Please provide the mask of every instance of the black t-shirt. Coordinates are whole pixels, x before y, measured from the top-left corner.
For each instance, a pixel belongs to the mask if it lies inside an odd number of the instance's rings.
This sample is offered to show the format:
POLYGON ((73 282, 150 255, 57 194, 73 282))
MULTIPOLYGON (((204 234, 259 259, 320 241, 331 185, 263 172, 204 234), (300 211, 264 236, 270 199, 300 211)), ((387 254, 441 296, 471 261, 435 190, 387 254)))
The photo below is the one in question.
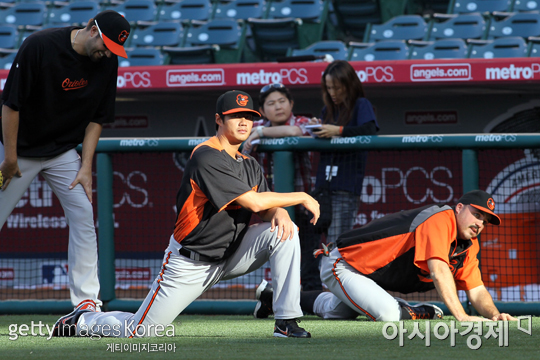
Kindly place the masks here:
POLYGON ((2 95, 3 104, 19 112, 19 126, 17 144, 18 155, 24 157, 50 157, 55 156, 75 147, 83 141, 86 128, 90 122, 101 123, 113 122, 114 118, 118 63, 117 56, 113 54, 110 58, 105 57, 98 62, 94 62, 87 56, 80 55, 73 50, 70 37, 71 32, 75 27, 45 29, 30 35, 21 46, 10 70, 2 95))
POLYGON ((180 189, 177 196, 177 207, 178 213, 174 233, 175 239, 188 249, 217 260, 227 258, 236 250, 248 228, 252 212, 232 203, 240 196, 251 190, 262 192, 270 191, 259 164, 250 156, 237 153, 237 158, 233 159, 221 146, 217 138, 213 137, 195 148, 186 166, 180 189))

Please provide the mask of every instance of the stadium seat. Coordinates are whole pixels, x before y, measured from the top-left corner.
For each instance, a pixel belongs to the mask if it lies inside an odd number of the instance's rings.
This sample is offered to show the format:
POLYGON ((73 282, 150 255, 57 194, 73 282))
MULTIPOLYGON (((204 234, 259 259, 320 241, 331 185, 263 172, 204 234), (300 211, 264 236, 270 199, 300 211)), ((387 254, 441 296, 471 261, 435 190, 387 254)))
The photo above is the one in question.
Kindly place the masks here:
POLYGON ((540 10, 540 5, 539 0, 515 0, 513 4, 512 11, 515 12, 536 11, 540 10))
POLYGON ((123 15, 131 24, 135 24, 138 22, 151 22, 155 20, 157 16, 157 9, 156 5, 153 0, 128 0, 118 5, 108 9, 114 10, 123 15))
POLYGON ((320 41, 306 48, 301 50, 297 49, 291 51, 290 55, 293 56, 310 55, 319 56, 323 56, 327 54, 331 55, 335 60, 347 60, 348 54, 348 50, 345 44, 341 41, 320 41))
POLYGON ((138 66, 149 66, 164 65, 164 57, 160 51, 160 50, 153 48, 135 48, 133 49, 125 49, 128 57, 127 59, 119 58, 119 67, 138 66))
POLYGON ((467 57, 468 49, 466 42, 462 39, 441 39, 436 41, 426 42, 410 41, 409 46, 413 45, 410 51, 410 59, 422 59, 426 60, 439 59, 463 59, 467 57))
POLYGON ((176 2, 172 2, 172 5, 164 5, 160 10, 158 16, 159 21, 191 21, 189 20, 205 21, 209 19, 212 13, 212 6, 209 0, 183 0, 176 2))
POLYGON ((400 16, 396 16, 383 24, 379 25, 368 24, 366 30, 364 42, 370 42, 384 40, 423 40, 427 35, 427 24, 421 16, 417 15, 404 15, 400 16))
POLYGON ((271 19, 276 19, 292 17, 295 18, 301 18, 302 20, 315 21, 320 20, 324 6, 324 2, 321 0, 283 0, 281 1, 271 1, 270 3, 267 17, 271 19))
POLYGON ((527 56, 532 57, 540 57, 540 37, 528 37, 527 39, 528 45, 527 56))
POLYGON ((321 0, 284 0, 280 1, 272 1, 269 6, 268 19, 280 19, 290 17, 303 20, 299 29, 299 47, 304 48, 314 43, 322 40, 324 30, 328 16, 328 10, 329 2, 321 0))
POLYGON ((208 64, 215 63, 215 54, 219 49, 218 45, 203 45, 205 46, 183 47, 163 47, 162 51, 166 54, 165 59, 165 64, 170 65, 200 64, 208 64))
MULTIPOLYGON (((505 13, 500 15, 508 15, 508 16, 499 21, 492 21, 489 27, 488 39, 511 36, 519 36, 525 38, 531 36, 540 36, 540 13, 535 12, 533 13, 505 13)), ((497 16, 497 13, 493 14, 497 16)))
POLYGON ((364 61, 387 60, 403 60, 408 58, 409 50, 404 40, 388 40, 375 43, 365 43, 349 42, 349 50, 348 61, 364 61))
POLYGON ((487 25, 482 15, 478 13, 472 14, 459 14, 461 15, 452 14, 448 15, 444 14, 435 14, 433 20, 430 25, 429 35, 428 39, 432 40, 453 38, 470 39, 485 39, 487 31, 487 25), (447 21, 440 22, 437 20, 445 20, 447 21))
POLYGON ((31 3, 18 3, 13 6, 6 9, 0 10, 0 24, 9 24, 19 26, 41 26, 46 22, 47 12, 45 3, 41 2, 33 2, 31 3))
POLYGON ((256 51, 260 60, 265 61, 275 61, 277 57, 285 56, 289 48, 294 49, 299 49, 298 28, 302 20, 292 18, 276 19, 255 19, 249 18, 247 22, 251 28, 255 43, 256 51))
POLYGON ((240 62, 245 42, 245 26, 232 19, 216 19, 204 23, 193 21, 187 32, 185 40, 185 46, 219 45, 220 51, 214 55, 216 63, 231 63, 240 62))
POLYGON ((266 10, 264 6, 266 2, 263 0, 218 0, 215 4, 214 10, 212 18, 216 19, 225 18, 246 20, 249 18, 263 18, 266 10))
POLYGON ((478 12, 483 13, 488 12, 490 13, 496 11, 506 11, 510 10, 512 0, 453 0, 453 4, 450 5, 451 13, 473 13, 478 12))
POLYGON ((13 26, 9 25, 2 25, 0 28, 0 48, 5 49, 14 49, 18 47, 19 39, 19 34, 17 28, 13 26))
POLYGON ((12 52, 0 58, 0 69, 5 70, 10 70, 11 68, 11 66, 17 54, 17 52, 12 52))
POLYGON ((184 32, 181 24, 177 22, 161 22, 145 28, 135 28, 131 33, 129 46, 143 47, 182 46, 183 44, 184 32))
POLYGON ((54 24, 58 26, 62 26, 65 24, 85 24, 99 12, 100 6, 97 1, 89 0, 82 0, 80 1, 70 3, 63 7, 51 9, 48 19, 48 24, 54 24))
POLYGON ((525 40, 520 37, 504 37, 493 40, 469 40, 470 47, 469 52, 469 58, 483 58, 487 59, 496 58, 502 58, 527 57, 527 46, 525 40))
POLYGON ((333 5, 339 26, 346 34, 359 40, 363 40, 366 27, 369 24, 381 24, 381 12, 378 0, 334 0, 333 5))

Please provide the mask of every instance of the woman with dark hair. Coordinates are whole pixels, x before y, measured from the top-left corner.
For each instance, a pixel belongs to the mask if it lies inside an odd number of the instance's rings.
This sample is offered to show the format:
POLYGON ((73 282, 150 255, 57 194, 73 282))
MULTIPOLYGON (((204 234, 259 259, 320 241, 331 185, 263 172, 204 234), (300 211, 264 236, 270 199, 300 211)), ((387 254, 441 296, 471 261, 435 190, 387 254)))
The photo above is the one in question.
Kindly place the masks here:
MULTIPOLYGON (((379 129, 372 104, 366 99, 362 85, 353 67, 347 61, 337 60, 328 65, 321 77, 322 95, 325 106, 322 110, 322 124, 320 129, 312 130, 316 136, 322 138, 330 138, 336 136, 348 137, 374 135, 379 129)), ((356 151, 347 153, 322 152, 320 158, 316 180, 316 188, 329 186, 332 193, 332 221, 327 234, 327 243, 334 242, 340 234, 353 228, 355 219, 358 209, 358 201, 361 194, 367 156, 367 151, 356 151)))
MULTIPOLYGON (((254 122, 251 136, 243 143, 243 152, 249 153, 256 149, 256 144, 251 143, 264 137, 271 138, 277 138, 299 136, 310 136, 311 132, 306 127, 310 122, 309 118, 302 116, 295 116, 292 111, 294 102, 289 90, 282 84, 275 83, 264 86, 261 90, 259 97, 259 111, 264 118, 254 122)), ((313 250, 319 247, 320 239, 314 232, 313 226, 309 222, 310 217, 303 206, 295 206, 295 222, 300 228, 300 242, 302 251, 301 258, 301 282, 304 290, 322 289, 318 267, 318 261, 313 256, 313 250)), ((312 176, 311 153, 303 152, 294 152, 295 168, 295 190, 311 193, 312 189, 312 176)), ((273 180, 274 168, 272 155, 267 153, 257 153, 252 155, 259 160, 271 189, 275 186, 273 180)), ((255 317, 264 317, 257 313, 255 317)))

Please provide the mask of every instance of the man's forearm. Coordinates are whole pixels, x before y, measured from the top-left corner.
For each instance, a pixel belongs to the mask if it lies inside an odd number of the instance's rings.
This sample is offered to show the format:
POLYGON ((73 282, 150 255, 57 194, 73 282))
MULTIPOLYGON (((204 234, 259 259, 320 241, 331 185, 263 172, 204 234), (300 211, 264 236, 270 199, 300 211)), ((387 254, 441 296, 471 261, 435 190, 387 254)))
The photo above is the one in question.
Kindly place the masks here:
POLYGON ((102 125, 95 123, 90 122, 85 131, 85 136, 82 145, 82 156, 81 160, 83 168, 90 168, 91 170, 93 158, 102 129, 102 125))
POLYGON ((491 296, 487 290, 484 286, 480 286, 480 287, 467 291, 467 294, 472 305, 478 312, 478 313, 487 318, 492 318, 500 314, 499 311, 495 305, 491 296))
POLYGON ((456 318, 459 321, 467 317, 466 313, 458 298, 454 278, 448 266, 444 261, 436 259, 430 259, 428 262, 431 277, 440 296, 450 311, 456 318))
POLYGON ((263 212, 273 208, 280 208, 294 206, 303 203, 307 200, 307 194, 300 192, 285 193, 265 192, 258 193, 253 191, 250 191, 237 199, 237 202, 242 206, 256 213, 263 212))
POLYGON ((15 162, 17 159, 17 140, 19 125, 19 112, 14 110, 4 104, 2 107, 2 120, 3 142, 5 156, 5 160, 9 162, 15 162))

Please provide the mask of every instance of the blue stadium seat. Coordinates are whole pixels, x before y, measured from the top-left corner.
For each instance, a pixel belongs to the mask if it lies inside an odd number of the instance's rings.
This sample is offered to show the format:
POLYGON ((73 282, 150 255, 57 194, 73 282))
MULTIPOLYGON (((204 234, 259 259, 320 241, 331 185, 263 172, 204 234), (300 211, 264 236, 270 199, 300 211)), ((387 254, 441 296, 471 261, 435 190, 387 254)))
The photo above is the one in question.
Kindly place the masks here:
POLYGON ((485 39, 487 31, 487 25, 483 16, 478 13, 474 13, 472 14, 462 14, 458 15, 454 14, 448 15, 442 15, 434 16, 434 20, 431 24, 429 34, 429 40, 446 39, 450 38, 473 39, 485 39), (442 23, 435 20, 443 20, 448 19, 442 23))
POLYGON ((223 18, 239 19, 246 20, 249 18, 264 18, 265 9, 265 0, 218 0, 215 5, 214 12, 212 18, 216 19, 223 18))
POLYGON ((382 20, 380 7, 378 0, 333 0, 333 6, 338 22, 340 28, 343 29, 346 34, 360 40, 365 39, 365 29, 368 24, 380 24, 382 20))
POLYGON ((158 19, 160 21, 191 21, 189 20, 205 21, 209 19, 212 13, 212 6, 209 0, 180 0, 182 1, 172 3, 172 5, 165 5, 159 10, 158 19))
POLYGON ((215 63, 215 54, 219 49, 218 45, 203 45, 205 46, 185 47, 163 47, 163 51, 166 55, 165 60, 165 64, 170 65, 200 64, 208 64, 215 63))
POLYGON ((294 49, 300 48, 298 36, 298 30, 301 20, 292 18, 286 18, 282 19, 248 19, 247 22, 251 28, 252 33, 255 40, 256 51, 261 61, 274 61, 278 58, 286 55, 289 48, 294 49))
POLYGON ((160 50, 153 48, 136 48, 132 49, 125 49, 128 56, 128 59, 119 58, 119 67, 138 66, 155 66, 164 64, 164 57, 160 51, 160 50))
POLYGON ((427 30, 428 28, 426 23, 422 17, 418 15, 403 15, 401 16, 396 16, 385 23, 380 25, 375 25, 369 24, 366 30, 365 42, 370 42, 384 40, 423 40, 427 35, 427 30))
POLYGON ((233 63, 240 62, 245 42, 245 26, 232 19, 216 19, 206 22, 198 22, 192 21, 191 25, 187 31, 185 39, 185 46, 218 45, 220 50, 215 56, 215 61, 219 63, 233 63))
POLYGON ((128 0, 118 5, 108 9, 114 10, 121 14, 132 24, 139 22, 151 22, 155 20, 157 16, 157 7, 153 0, 128 0))
POLYGON ((473 13, 478 12, 483 13, 488 12, 490 13, 496 11, 507 11, 511 9, 512 0, 454 0, 454 3, 452 7, 451 13, 473 13))
POLYGON ((17 52, 12 52, 0 58, 0 69, 6 70, 10 70, 13 62, 17 54, 17 52))
POLYGON ((479 40, 469 41, 470 45, 469 56, 471 58, 483 58, 487 59, 496 58, 502 58, 527 57, 527 46, 525 40, 520 37, 504 37, 493 40, 477 41, 479 40))
POLYGON ((305 20, 318 21, 322 17, 324 6, 324 2, 320 0, 284 0, 280 1, 272 1, 269 6, 268 18, 273 19, 290 18, 288 17, 298 18, 305 20))
POLYGON ((302 50, 296 49, 291 52, 291 56, 311 55, 318 56, 323 56, 327 54, 331 55, 335 60, 347 60, 348 54, 348 49, 346 45, 341 41, 320 41, 302 50))
POLYGON ((540 5, 539 0, 515 0, 513 4, 512 11, 515 12, 536 11, 540 10, 540 5))
POLYGON ((47 14, 46 4, 42 2, 33 2, 31 3, 18 3, 11 7, 6 9, 0 10, 0 24, 8 24, 20 26, 41 26, 46 22, 47 14))
POLYGON ((374 43, 365 43, 349 42, 349 52, 348 61, 364 61, 387 60, 403 60, 408 58, 409 54, 409 50, 404 40, 387 40, 374 43))
POLYGON ((9 25, 0 26, 0 48, 5 49, 14 49, 18 47, 19 39, 19 34, 17 28, 13 26, 9 25))
POLYGON ((80 1, 70 3, 63 7, 51 9, 48 19, 48 23, 62 26, 65 24, 85 24, 99 12, 100 6, 98 2, 93 0, 82 0, 80 1))
POLYGON ((529 57, 540 57, 540 37, 530 37, 526 40, 528 40, 528 49, 527 53, 529 57))
POLYGON ((525 38, 531 36, 540 36, 540 13, 535 12, 533 13, 509 13, 503 14, 508 16, 499 21, 492 21, 489 27, 488 39, 511 36, 520 36, 525 38))
POLYGON ((181 24, 177 22, 161 22, 145 28, 135 28, 130 36, 130 41, 129 46, 144 47, 179 46, 183 45, 184 32, 181 24))
POLYGON ((426 60, 439 59, 463 59, 467 57, 468 49, 466 42, 462 39, 441 39, 436 41, 426 42, 421 42, 413 41, 408 45, 413 45, 410 51, 410 59, 422 59, 426 60))

